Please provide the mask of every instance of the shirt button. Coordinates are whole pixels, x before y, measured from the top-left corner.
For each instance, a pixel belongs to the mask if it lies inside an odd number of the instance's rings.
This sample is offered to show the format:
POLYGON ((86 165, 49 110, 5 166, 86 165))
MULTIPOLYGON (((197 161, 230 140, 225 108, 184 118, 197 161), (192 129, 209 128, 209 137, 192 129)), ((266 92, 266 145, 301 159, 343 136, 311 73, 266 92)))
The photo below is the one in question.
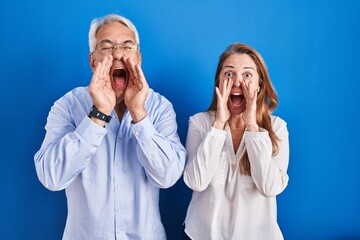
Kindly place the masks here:
POLYGON ((121 234, 121 230, 119 229, 117 229, 117 234, 120 235, 121 234))
POLYGON ((137 131, 135 131, 135 135, 138 136, 139 134, 139 132, 137 131))
POLYGON ((117 212, 120 213, 121 212, 121 208, 117 208, 117 212))

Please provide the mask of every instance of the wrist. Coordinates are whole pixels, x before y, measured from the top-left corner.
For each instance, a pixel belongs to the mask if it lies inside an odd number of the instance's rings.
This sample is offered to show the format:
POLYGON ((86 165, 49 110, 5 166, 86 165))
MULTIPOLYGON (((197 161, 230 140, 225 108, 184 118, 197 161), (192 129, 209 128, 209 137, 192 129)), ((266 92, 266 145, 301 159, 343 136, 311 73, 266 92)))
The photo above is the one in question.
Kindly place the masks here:
POLYGON ((100 125, 104 126, 106 121, 106 123, 109 123, 112 117, 112 116, 106 114, 101 111, 94 106, 96 105, 93 105, 88 115, 89 116, 91 120, 100 125))
POLYGON ((256 124, 248 124, 250 125, 246 125, 246 130, 250 132, 259 132, 259 126, 256 124))
POLYGON ((132 122, 135 123, 137 123, 144 119, 147 115, 147 114, 146 110, 142 110, 140 111, 131 111, 130 113, 132 118, 132 122))
POLYGON ((222 130, 226 127, 225 126, 226 122, 220 122, 215 120, 212 125, 212 127, 222 130))

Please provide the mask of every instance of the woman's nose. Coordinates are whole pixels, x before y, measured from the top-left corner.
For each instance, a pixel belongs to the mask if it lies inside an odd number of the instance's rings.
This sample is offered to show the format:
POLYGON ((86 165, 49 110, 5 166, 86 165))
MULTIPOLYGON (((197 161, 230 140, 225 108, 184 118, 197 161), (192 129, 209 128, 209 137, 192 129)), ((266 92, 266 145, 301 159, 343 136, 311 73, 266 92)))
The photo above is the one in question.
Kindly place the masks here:
POLYGON ((234 82, 234 86, 239 87, 241 86, 241 79, 240 79, 236 77, 237 78, 233 79, 234 82))

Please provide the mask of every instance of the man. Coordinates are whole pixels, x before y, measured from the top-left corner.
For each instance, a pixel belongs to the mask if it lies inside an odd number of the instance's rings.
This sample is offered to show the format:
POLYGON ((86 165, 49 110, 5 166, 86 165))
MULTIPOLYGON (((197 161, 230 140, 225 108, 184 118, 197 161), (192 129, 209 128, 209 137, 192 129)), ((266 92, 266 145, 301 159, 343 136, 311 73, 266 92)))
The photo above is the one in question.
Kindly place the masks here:
POLYGON ((108 15, 103 18, 93 20, 90 27, 89 36, 90 53, 89 58, 93 74, 89 87, 77 87, 56 101, 49 114, 46 126, 46 135, 41 147, 34 157, 38 178, 46 188, 55 191, 65 189, 68 206, 68 215, 63 239, 77 240, 108 239, 140 239, 159 240, 166 238, 159 211, 159 188, 169 188, 181 177, 186 157, 186 152, 179 139, 177 132, 176 116, 171 103, 162 96, 150 89, 141 68, 141 57, 138 33, 134 25, 127 19, 118 15, 108 15))

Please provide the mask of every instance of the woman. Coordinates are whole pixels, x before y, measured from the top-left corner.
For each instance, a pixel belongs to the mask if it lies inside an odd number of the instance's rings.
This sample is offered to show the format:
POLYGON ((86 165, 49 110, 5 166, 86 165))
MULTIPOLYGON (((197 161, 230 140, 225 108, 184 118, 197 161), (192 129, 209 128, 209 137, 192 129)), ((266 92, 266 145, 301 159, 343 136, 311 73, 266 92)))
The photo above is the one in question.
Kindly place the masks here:
POLYGON ((284 190, 288 182, 287 170, 289 157, 288 131, 285 121, 272 115, 273 110, 277 107, 277 95, 271 83, 265 63, 259 53, 251 47, 244 44, 237 43, 228 47, 220 57, 216 73, 214 95, 208 111, 199 113, 190 118, 186 146, 188 153, 188 159, 184 174, 184 181, 193 191, 192 199, 188 208, 185 223, 185 238, 196 240, 244 239, 255 240, 273 240, 284 239, 277 223, 276 196, 284 190))

